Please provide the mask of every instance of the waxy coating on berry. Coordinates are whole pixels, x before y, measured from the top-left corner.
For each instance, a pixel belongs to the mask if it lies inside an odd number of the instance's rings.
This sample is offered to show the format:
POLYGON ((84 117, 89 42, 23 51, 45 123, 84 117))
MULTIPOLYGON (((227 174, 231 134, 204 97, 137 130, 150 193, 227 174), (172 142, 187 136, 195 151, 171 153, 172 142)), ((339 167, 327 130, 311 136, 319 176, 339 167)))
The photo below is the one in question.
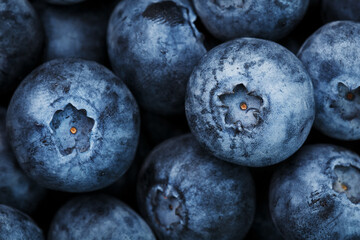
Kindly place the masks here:
POLYGON ((195 68, 188 83, 185 104, 185 110, 189 126, 195 137, 207 151, 220 159, 241 165, 256 167, 272 165, 284 160, 298 150, 305 141, 311 129, 315 116, 315 107, 312 82, 307 72, 300 61, 289 51, 283 47, 271 41, 253 38, 240 38, 220 45, 209 51, 195 68))

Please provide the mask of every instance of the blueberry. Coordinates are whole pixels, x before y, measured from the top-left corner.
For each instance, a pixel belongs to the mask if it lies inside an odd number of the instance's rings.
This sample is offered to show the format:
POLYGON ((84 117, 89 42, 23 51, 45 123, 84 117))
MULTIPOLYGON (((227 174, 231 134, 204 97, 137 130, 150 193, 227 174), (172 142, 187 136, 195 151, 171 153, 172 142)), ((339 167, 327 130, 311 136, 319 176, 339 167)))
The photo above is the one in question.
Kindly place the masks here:
POLYGON ((360 21, 360 17, 359 13, 360 9, 360 2, 356 0, 322 0, 321 5, 322 16, 325 21, 328 22, 338 20, 347 20, 360 21))
POLYGON ((286 36, 302 19, 308 7, 309 0, 223 0, 194 0, 194 5, 197 13, 208 30, 217 38, 223 40, 228 40, 240 37, 255 37, 276 40, 286 36))
POLYGON ((35 5, 36 9, 39 14, 45 30, 45 36, 44 61, 48 61, 56 58, 71 57, 77 57, 102 63, 107 63, 106 44, 106 30, 109 16, 110 16, 111 5, 109 1, 104 2, 96 1, 82 3, 71 6, 60 6, 45 4, 41 2, 35 5))
POLYGON ((357 155, 343 148, 332 145, 319 144, 306 146, 300 150, 293 158, 278 169, 273 176, 270 189, 270 209, 273 220, 285 239, 360 239, 360 167, 360 157, 357 155))
POLYGON ((111 63, 116 74, 120 76, 133 92, 141 107, 149 111, 165 115, 182 113, 184 109, 184 99, 187 82, 193 68, 206 50, 203 44, 203 38, 194 25, 196 17, 188 0, 177 0, 169 1, 157 0, 153 1, 143 0, 136 1, 130 0, 125 0, 120 2, 112 14, 108 28, 108 51, 111 63))
POLYGON ((0 204, 0 239, 18 240, 19 239, 44 240, 42 231, 30 217, 20 211, 5 205, 0 204))
POLYGON ((0 204, 4 204, 18 209, 28 213, 33 212, 43 198, 45 194, 45 190, 29 178, 27 177, 18 164, 7 140, 6 134, 5 121, 6 109, 0 108, 0 179, 0 204))
POLYGON ((16 91, 10 103, 7 115, 7 128, 9 132, 10 142, 21 166, 29 176, 45 187, 57 190, 75 192, 95 190, 109 185, 117 180, 128 168, 133 160, 138 140, 139 130, 139 114, 137 104, 124 83, 111 72, 101 65, 94 62, 77 59, 57 59, 44 64, 35 70, 24 80, 16 91))
POLYGON ((247 168, 231 164, 217 159, 202 149, 192 135, 188 134, 168 140, 161 144, 149 155, 140 171, 137 191, 139 207, 144 217, 160 239, 242 239, 250 227, 254 216, 255 206, 255 192, 253 180, 247 168))
POLYGON ((360 24, 348 21, 340 21, 327 24, 322 27, 307 39, 300 50, 298 56, 303 63, 313 81, 316 106, 316 117, 314 126, 323 133, 331 137, 343 140, 353 140, 360 139, 360 83, 359 79, 360 69, 360 65, 359 61, 360 55, 360 50, 358 47, 360 43, 360 24))
POLYGON ((0 94, 1 98, 13 91, 17 85, 36 65, 41 55, 43 40, 43 34, 40 22, 31 4, 26 0, 0 0, 0 94))
POLYGON ((52 221, 48 236, 48 240, 74 239, 72 240, 80 239, 93 240, 97 239, 116 240, 126 239, 141 240, 156 240, 150 228, 142 218, 125 204, 115 198, 104 195, 91 195, 89 196, 84 196, 73 199, 64 205, 57 213, 52 221))
POLYGON ((265 40, 250 38, 242 38, 225 43, 213 49, 204 56, 191 75, 188 85, 186 100, 186 112, 189 125, 192 132, 203 147, 220 159, 247 166, 262 166, 271 165, 284 160, 297 151, 307 138, 314 119, 314 100, 311 80, 301 62, 290 52, 278 44, 265 40))

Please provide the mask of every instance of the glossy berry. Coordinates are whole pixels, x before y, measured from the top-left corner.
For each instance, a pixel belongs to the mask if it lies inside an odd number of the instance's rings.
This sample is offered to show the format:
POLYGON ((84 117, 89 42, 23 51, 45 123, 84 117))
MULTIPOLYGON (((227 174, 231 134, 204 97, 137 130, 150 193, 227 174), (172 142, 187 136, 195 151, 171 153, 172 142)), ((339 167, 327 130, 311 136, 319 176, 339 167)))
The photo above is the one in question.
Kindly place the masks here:
POLYGON ((353 140, 360 139, 360 83, 359 79, 360 69, 360 64, 358 60, 360 57, 360 50, 357 48, 360 43, 360 24, 348 21, 340 21, 327 24, 322 27, 307 39, 300 50, 298 56, 303 63, 313 81, 316 106, 316 118, 314 124, 315 127, 328 136, 342 140, 353 140))
POLYGON ((194 25, 196 17, 188 0, 176 0, 170 1, 158 0, 154 1, 142 0, 135 1, 131 0, 124 0, 118 4, 111 17, 108 28, 108 51, 112 67, 117 75, 126 83, 133 92, 141 107, 149 111, 164 115, 184 113, 184 100, 186 85, 192 70, 206 50, 203 44, 203 38, 194 25))
POLYGON ((31 218, 27 215, 18 210, 5 205, 0 204, 0 239, 7 239, 12 240, 23 239, 40 240, 44 240, 42 231, 31 218))
POLYGON ((223 40, 229 40, 241 37, 256 37, 274 40, 280 39, 288 34, 300 21, 303 17, 309 4, 309 0, 215 0, 211 1, 205 0, 194 0, 194 5, 197 13, 208 30, 217 38, 223 40))
POLYGON ((249 166, 265 166, 274 164, 284 160, 297 151, 307 138, 314 119, 314 100, 312 83, 306 71, 300 61, 289 51, 276 43, 265 40, 250 38, 242 38, 225 43, 213 49, 203 57, 199 64, 194 70, 189 80, 186 99, 186 114, 191 131, 205 149, 219 158, 237 164, 249 166))
POLYGON ((136 102, 129 91, 119 78, 104 67, 94 62, 77 59, 57 59, 44 64, 32 72, 22 83, 16 91, 9 106, 7 117, 7 127, 12 147, 21 166, 29 176, 45 187, 58 190, 75 192, 92 191, 106 186, 116 181, 129 167, 134 157, 139 135, 139 114, 136 102))
POLYGON ((156 240, 150 228, 142 218, 125 204, 115 198, 104 195, 90 195, 72 199, 62 207, 60 209, 56 214, 51 224, 48 236, 49 240, 75 239, 98 240, 96 239, 118 240, 122 239, 145 240, 156 240))
POLYGON ((292 159, 288 161, 275 172, 272 179, 270 189, 270 209, 273 221, 285 239, 360 239, 360 194, 360 157, 357 155, 343 148, 330 145, 319 145, 306 146, 297 152, 292 159))
POLYGON ((221 161, 212 156, 201 148, 192 135, 188 134, 168 140, 156 147, 147 158, 140 172, 137 190, 139 207, 142 214, 157 235, 159 239, 241 239, 246 234, 250 227, 255 213, 255 193, 254 184, 250 174, 246 168, 221 161))

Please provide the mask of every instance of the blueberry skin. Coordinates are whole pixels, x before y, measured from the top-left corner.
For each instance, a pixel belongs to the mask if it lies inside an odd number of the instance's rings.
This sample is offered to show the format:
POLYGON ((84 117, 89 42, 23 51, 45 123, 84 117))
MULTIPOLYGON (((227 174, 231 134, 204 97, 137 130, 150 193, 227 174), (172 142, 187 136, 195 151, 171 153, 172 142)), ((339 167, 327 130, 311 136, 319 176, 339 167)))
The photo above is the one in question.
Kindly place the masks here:
POLYGON ((196 17, 189 2, 185 0, 164 1, 160 0, 124 0, 119 3, 113 13, 109 22, 107 40, 110 61, 115 73, 122 78, 133 92, 140 105, 146 110, 163 115, 178 114, 184 112, 184 100, 187 82, 192 70, 206 50, 203 43, 203 35, 199 33, 194 24, 196 17))
POLYGON ((5 205, 0 204, 0 239, 16 240, 20 239, 43 240, 45 239, 43 235, 42 231, 30 217, 20 211, 5 205))
POLYGON ((27 0, 0 0, 0 95, 2 97, 15 89, 17 85, 36 65, 41 56, 43 41, 43 33, 41 24, 35 11, 31 5, 27 0))
POLYGON ((270 209, 273 220, 285 239, 360 239, 360 187, 359 183, 360 179, 360 157, 354 153, 343 148, 331 145, 320 144, 306 146, 297 152, 291 160, 287 162, 275 172, 272 179, 270 189, 270 209))
POLYGON ((188 134, 168 140, 156 147, 148 157, 140 171, 137 190, 138 202, 140 210, 145 219, 160 239, 240 239, 244 237, 252 223, 255 211, 255 190, 252 178, 247 168, 220 161, 203 150, 192 135, 188 134))
POLYGON ((314 100, 312 83, 306 71, 301 63, 290 51, 279 45, 270 41, 251 38, 242 38, 222 44, 208 52, 193 71, 188 84, 186 100, 186 114, 191 131, 204 148, 218 158, 234 163, 247 166, 267 166, 283 161, 299 149, 306 139, 310 131, 314 118, 314 100))
POLYGON ((323 20, 327 22, 338 20, 347 20, 360 21, 359 10, 360 12, 360 2, 356 0, 322 0, 321 4, 321 8, 322 16, 323 20))
POLYGON ((45 4, 40 2, 35 5, 37 11, 43 24, 45 32, 45 45, 43 57, 44 62, 57 58, 76 57, 94 61, 104 64, 108 61, 106 42, 106 31, 109 18, 112 10, 110 1, 94 1, 70 6, 60 6, 45 4))
POLYGON ((74 198, 64 205, 57 213, 52 221, 48 236, 48 240, 61 240, 65 239, 70 240, 76 240, 80 239, 93 240, 101 239, 112 240, 128 239, 137 240, 156 240, 151 230, 144 220, 128 206, 115 198, 104 195, 91 195, 74 198))
POLYGON ((314 91, 316 106, 316 117, 314 126, 324 134, 330 137, 342 140, 353 140, 360 139, 360 83, 359 79, 360 69, 360 65, 359 61, 360 55, 360 50, 358 47, 360 43, 360 24, 348 21, 339 21, 326 24, 309 37, 298 52, 298 56, 303 63, 311 78, 314 86, 314 91))
POLYGON ((305 14, 310 0, 237 0, 215 0, 211 1, 205 0, 193 0, 195 8, 197 13, 208 30, 217 38, 225 41, 241 37, 257 37, 272 40, 277 40, 286 36, 301 20, 305 14))
POLYGON ((45 194, 45 190, 25 175, 25 174, 18 164, 16 159, 7 140, 5 122, 6 110, 0 107, 0 178, 0 204, 4 204, 18 209, 25 212, 30 213, 34 211, 40 202, 43 198, 45 194))
POLYGON ((43 0, 45 1, 52 4, 65 5, 69 5, 78 3, 86 1, 84 0, 43 0))
POLYGON ((9 105, 7 116, 7 128, 10 137, 10 141, 20 165, 30 177, 45 187, 61 191, 78 192, 97 190, 113 183, 128 169, 134 157, 138 141, 139 131, 139 114, 137 104, 125 84, 110 71, 101 65, 94 62, 77 59, 57 59, 44 64, 35 70, 24 80, 16 91, 9 105))

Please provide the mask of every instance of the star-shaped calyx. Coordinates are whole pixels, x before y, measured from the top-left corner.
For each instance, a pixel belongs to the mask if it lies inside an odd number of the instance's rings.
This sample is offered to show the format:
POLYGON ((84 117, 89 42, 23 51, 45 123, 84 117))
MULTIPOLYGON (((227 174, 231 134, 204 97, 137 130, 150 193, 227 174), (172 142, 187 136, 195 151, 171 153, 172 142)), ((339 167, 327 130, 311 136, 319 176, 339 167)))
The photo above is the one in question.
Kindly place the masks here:
POLYGON ((341 193, 345 193, 347 197, 351 202, 355 204, 359 204, 360 202, 360 188, 359 184, 360 180, 360 169, 355 167, 356 166, 349 165, 351 166, 343 166, 337 165, 334 169, 334 173, 335 173, 337 177, 336 181, 333 182, 333 188, 336 192, 341 193))
POLYGON ((185 208, 184 202, 182 197, 181 197, 176 189, 170 186, 157 186, 150 191, 150 205, 149 205, 154 222, 163 228, 167 231, 180 231, 186 224, 187 212, 185 208))
POLYGON ((341 117, 346 120, 351 120, 360 116, 360 86, 354 89, 352 89, 340 81, 337 86, 338 96, 340 97, 336 100, 333 100, 330 106, 332 108, 339 110, 340 112, 341 117))
POLYGON ((253 91, 249 92, 246 87, 242 84, 238 84, 233 88, 233 92, 219 95, 219 98, 223 104, 221 107, 226 109, 224 119, 227 126, 235 130, 236 132, 249 131, 255 127, 260 121, 260 114, 261 108, 263 104, 263 100, 260 96, 256 95, 253 91))
POLYGON ((51 122, 50 121, 50 126, 54 133, 55 137, 55 143, 59 150, 61 154, 65 156, 71 154, 75 150, 81 153, 87 151, 90 146, 90 139, 91 131, 94 125, 95 121, 91 118, 87 117, 87 113, 85 109, 76 109, 73 105, 69 103, 63 110, 56 111, 51 122))

